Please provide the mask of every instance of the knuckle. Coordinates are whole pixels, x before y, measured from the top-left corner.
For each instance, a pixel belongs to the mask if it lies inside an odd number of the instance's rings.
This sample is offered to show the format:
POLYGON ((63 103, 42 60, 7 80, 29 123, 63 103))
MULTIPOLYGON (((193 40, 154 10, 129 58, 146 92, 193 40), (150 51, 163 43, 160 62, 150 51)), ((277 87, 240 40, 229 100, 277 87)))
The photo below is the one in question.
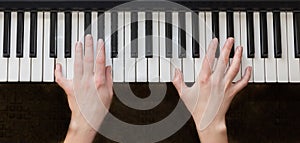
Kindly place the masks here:
POLYGON ((95 83, 97 86, 98 87, 102 86, 106 84, 105 78, 103 77, 99 77, 101 78, 96 78, 95 81, 95 83))
POLYGON ((92 57, 85 56, 85 62, 91 63, 92 61, 93 63, 94 58, 92 57))
POLYGON ((208 75, 202 75, 200 78, 200 84, 204 84, 209 82, 210 78, 210 76, 208 75))

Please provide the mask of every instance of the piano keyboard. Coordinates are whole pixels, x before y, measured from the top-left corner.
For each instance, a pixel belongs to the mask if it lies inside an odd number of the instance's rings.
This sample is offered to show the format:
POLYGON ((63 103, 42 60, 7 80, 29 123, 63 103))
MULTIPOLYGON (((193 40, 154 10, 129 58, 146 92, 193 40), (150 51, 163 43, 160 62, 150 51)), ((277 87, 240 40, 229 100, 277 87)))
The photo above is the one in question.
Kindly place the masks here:
MULTIPOLYGON (((235 37, 235 47, 241 44, 244 48, 241 70, 234 81, 240 80, 247 66, 253 66, 253 73, 250 82, 262 83, 267 82, 300 82, 300 12, 287 11, 198 11, 194 14, 190 12, 161 11, 149 12, 116 11, 110 12, 102 12, 92 11, 88 12, 78 11, 63 11, 59 12, 41 11, 34 12, 28 11, 8 11, 0 12, 0 82, 54 82, 54 68, 56 63, 61 63, 64 75, 69 79, 73 78, 74 47, 76 41, 83 41, 85 35, 90 34, 95 38, 105 38, 107 53, 107 64, 113 66, 113 82, 171 82, 174 74, 174 67, 181 69, 183 73, 185 82, 194 82, 201 68, 201 64, 210 41, 215 37, 219 38, 220 46, 217 52, 217 57, 227 37, 235 37)), ((230 59, 235 54, 233 48, 230 59)))

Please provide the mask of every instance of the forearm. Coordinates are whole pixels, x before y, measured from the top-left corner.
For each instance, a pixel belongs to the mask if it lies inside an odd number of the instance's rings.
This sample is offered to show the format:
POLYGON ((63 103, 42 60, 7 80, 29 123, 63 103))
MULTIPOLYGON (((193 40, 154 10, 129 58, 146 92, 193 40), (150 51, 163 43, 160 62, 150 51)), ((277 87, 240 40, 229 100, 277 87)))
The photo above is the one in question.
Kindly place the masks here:
POLYGON ((218 122, 214 122, 207 128, 201 131, 200 131, 198 126, 197 128, 198 134, 202 143, 228 143, 227 133, 227 129, 226 126, 225 121, 222 121, 218 122))

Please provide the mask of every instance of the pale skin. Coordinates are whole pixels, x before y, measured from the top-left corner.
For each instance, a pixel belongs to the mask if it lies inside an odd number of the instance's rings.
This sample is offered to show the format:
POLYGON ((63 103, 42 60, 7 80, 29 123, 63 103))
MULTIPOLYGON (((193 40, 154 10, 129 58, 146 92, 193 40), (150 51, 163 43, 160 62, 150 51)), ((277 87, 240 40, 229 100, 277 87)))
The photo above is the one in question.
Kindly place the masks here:
MULTIPOLYGON (((234 56, 233 63, 227 71, 226 64, 229 60, 229 54, 233 43, 233 39, 229 38, 223 48, 216 71, 212 73, 210 66, 213 62, 214 56, 218 41, 215 38, 211 43, 207 55, 202 65, 202 69, 197 79, 196 84, 190 88, 184 84, 181 72, 177 69, 173 82, 180 96, 191 113, 191 114, 195 121, 199 137, 203 143, 224 143, 228 142, 227 137, 225 119, 225 115, 234 96, 247 85, 249 78, 250 80, 251 70, 250 66, 246 71, 245 74, 241 80, 234 84, 232 82, 235 76, 237 75, 240 64, 242 53, 242 49, 240 46, 234 56), (224 98, 221 107, 212 123, 206 128, 200 131, 199 128, 200 121, 202 116, 210 94, 210 86, 220 82, 223 82, 222 87, 225 92, 224 98), (191 101, 195 101, 196 95, 189 95, 189 91, 198 90, 200 89, 202 97, 200 102, 193 106, 191 101), (210 78, 215 76, 219 78, 210 78), (190 107, 196 107, 193 109, 190 107)), ((68 101, 72 114, 68 132, 65 139, 64 143, 87 143, 92 142, 97 132, 94 127, 91 126, 80 111, 79 107, 82 102, 76 102, 76 99, 84 100, 86 95, 83 93, 96 93, 91 96, 98 96, 104 105, 104 108, 96 109, 90 109, 90 112, 96 115, 93 124, 96 128, 100 127, 103 120, 107 113, 111 103, 113 94, 112 86, 113 86, 111 71, 111 67, 105 67, 105 48, 102 40, 98 40, 97 50, 98 54, 94 62, 93 40, 92 35, 85 36, 85 55, 83 55, 83 46, 80 42, 76 43, 75 51, 74 72, 74 76, 73 80, 67 80, 62 74, 61 65, 57 63, 55 72, 56 82, 63 88, 67 95, 68 101)), ((84 102, 90 105, 96 104, 96 102, 92 100, 84 102)))

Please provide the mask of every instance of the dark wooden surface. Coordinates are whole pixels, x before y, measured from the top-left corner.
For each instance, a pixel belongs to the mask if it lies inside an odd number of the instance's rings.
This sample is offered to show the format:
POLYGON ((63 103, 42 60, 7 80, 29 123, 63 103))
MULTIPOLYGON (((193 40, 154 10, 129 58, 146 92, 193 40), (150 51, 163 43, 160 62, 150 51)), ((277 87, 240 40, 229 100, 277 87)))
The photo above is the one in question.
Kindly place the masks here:
MULTIPOLYGON (((234 100, 227 115, 227 123, 229 140, 233 143, 295 143, 300 142, 300 84, 251 84, 241 92, 234 100)), ((0 83, 0 143, 13 143, 20 142, 37 143, 42 142, 49 143, 62 142, 67 131, 70 117, 70 112, 64 92, 55 84, 10 84, 0 83)), ((120 119, 127 122, 135 124, 149 124, 160 120, 169 115, 177 103, 179 98, 173 86, 169 83, 167 93, 161 104, 151 110, 145 111, 134 110, 125 106, 118 98, 114 98, 111 108, 111 113, 120 119)), ((161 142, 164 143, 184 142, 188 143, 199 142, 193 121, 191 118, 178 132, 161 142)), ((144 98, 148 96, 149 92, 147 84, 131 84, 131 88, 138 97, 144 98)), ((113 142, 108 139, 98 134, 94 142, 108 143, 113 142)), ((116 83, 115 86, 122 88, 126 88, 116 83)), ((156 88, 160 88, 159 84, 156 88)))

